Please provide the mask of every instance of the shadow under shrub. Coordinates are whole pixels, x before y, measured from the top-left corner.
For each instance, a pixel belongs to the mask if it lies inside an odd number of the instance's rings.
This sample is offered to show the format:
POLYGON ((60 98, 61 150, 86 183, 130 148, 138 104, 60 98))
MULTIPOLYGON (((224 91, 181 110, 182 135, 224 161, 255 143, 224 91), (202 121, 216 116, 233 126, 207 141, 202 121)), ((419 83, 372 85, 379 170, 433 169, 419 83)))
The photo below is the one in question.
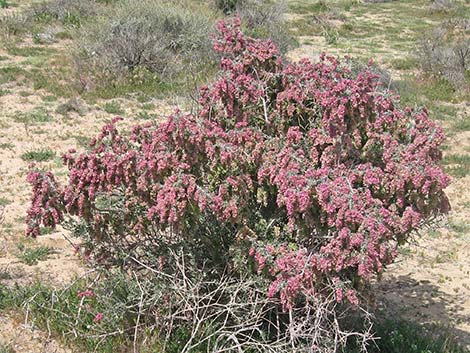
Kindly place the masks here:
MULTIPOLYGON (((351 67, 323 54, 318 64, 305 60, 287 65, 273 42, 246 37, 240 30, 241 21, 219 22, 214 48, 221 56, 221 74, 214 84, 200 88, 200 108, 194 115, 177 111, 161 124, 154 122, 136 126, 128 133, 119 132, 117 118, 105 125, 88 152, 79 154, 72 150, 63 157, 69 172, 68 185, 60 186, 51 173, 34 170, 27 177, 33 188, 32 203, 27 215, 28 235, 38 236, 40 226, 66 225, 80 240, 83 253, 95 266, 121 269, 135 276, 137 282, 156 276, 165 284, 169 299, 196 298, 193 302, 180 301, 169 317, 186 307, 183 317, 192 325, 179 347, 180 351, 189 351, 196 337, 207 337, 208 351, 222 352, 220 342, 231 342, 227 352, 253 345, 274 352, 307 351, 330 352, 345 345, 351 337, 359 339, 365 351, 371 328, 365 323, 362 331, 352 333, 344 329, 338 316, 350 309, 367 318, 360 305, 367 305, 369 281, 396 259, 398 248, 417 231, 450 208, 443 190, 450 181, 439 165, 443 132, 429 117, 425 109, 401 108, 395 96, 378 88, 378 77, 368 69, 359 73, 351 72, 351 67), (226 320, 220 303, 226 303, 235 290, 232 284, 242 287, 248 283, 259 283, 244 294, 248 296, 260 292, 272 309, 247 316, 259 318, 250 334, 243 330, 247 327, 231 324, 241 315, 235 314, 226 320), (214 335, 205 330, 208 314, 214 335), (231 284, 221 293, 216 289, 226 281, 231 284)), ((235 306, 250 304, 253 300, 234 299, 235 306)), ((173 325, 160 327, 157 331, 175 333, 173 325)))

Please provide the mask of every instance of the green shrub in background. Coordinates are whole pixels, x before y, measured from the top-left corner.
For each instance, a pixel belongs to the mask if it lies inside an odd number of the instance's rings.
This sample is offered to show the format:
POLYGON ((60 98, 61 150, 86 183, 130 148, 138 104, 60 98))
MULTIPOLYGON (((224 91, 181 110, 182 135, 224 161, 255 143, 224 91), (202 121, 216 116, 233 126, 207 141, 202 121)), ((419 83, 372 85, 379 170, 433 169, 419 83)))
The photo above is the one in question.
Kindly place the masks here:
POLYGON ((80 25, 82 19, 91 16, 96 15, 98 9, 96 1, 90 0, 83 0, 79 1, 69 0, 54 0, 52 1, 39 3, 32 6, 28 15, 33 19, 37 21, 47 23, 56 20, 60 21, 61 23, 76 26, 80 25))
POLYGON ((235 9, 236 15, 240 17, 246 33, 254 38, 270 39, 274 42, 281 52, 285 52, 292 47, 293 42, 285 29, 284 20, 284 16, 287 9, 287 5, 286 1, 280 0, 270 1, 272 0, 238 0, 235 9))
POLYGON ((175 80, 183 70, 186 74, 190 71, 197 72, 205 70, 214 63, 210 34, 216 17, 204 6, 187 2, 181 2, 175 3, 163 0, 159 1, 149 0, 125 0, 119 2, 96 19, 84 25, 78 34, 76 60, 77 66, 81 72, 91 71, 101 76, 134 78, 141 76, 152 77, 157 80, 162 78, 175 80))
POLYGON ((217 9, 221 10, 224 14, 232 16, 237 16, 241 18, 245 32, 251 36, 257 38, 271 38, 281 52, 285 52, 291 47, 293 42, 284 28, 284 18, 287 8, 287 3, 283 0, 215 0, 215 5, 217 9))
POLYGON ((437 81, 443 81, 448 85, 452 86, 455 90, 470 90, 470 19, 460 18, 449 19, 440 24, 431 31, 425 34, 418 52, 418 59, 421 67, 426 74, 437 79, 437 81))
POLYGON ((238 3, 242 1, 238 0, 215 0, 216 7, 222 11, 226 14, 230 14, 234 12, 236 9, 238 3))

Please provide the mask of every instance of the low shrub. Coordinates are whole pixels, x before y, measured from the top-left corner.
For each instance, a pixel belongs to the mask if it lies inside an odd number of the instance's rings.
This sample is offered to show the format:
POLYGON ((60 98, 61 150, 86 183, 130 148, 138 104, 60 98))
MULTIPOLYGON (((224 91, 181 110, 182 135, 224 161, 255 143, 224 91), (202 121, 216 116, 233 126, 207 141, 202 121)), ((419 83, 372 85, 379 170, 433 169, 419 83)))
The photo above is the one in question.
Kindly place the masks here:
POLYGON ((15 36, 24 33, 27 29, 31 27, 31 23, 27 16, 22 14, 14 13, 9 14, 0 16, 0 21, 1 35, 6 37, 11 36, 15 36))
POLYGON ((91 0, 83 0, 79 1, 71 0, 53 0, 34 3, 23 11, 1 16, 0 19, 0 26, 4 35, 21 35, 27 33, 31 33, 35 42, 40 43, 48 43, 53 42, 63 33, 57 28, 49 25, 58 22, 63 25, 74 27, 79 27, 84 19, 97 15, 100 8, 99 1, 91 0))
POLYGON ((451 0, 433 0, 429 6, 429 10, 431 14, 438 13, 447 13, 455 9, 455 1, 451 0))
POLYGON ((217 8, 223 12, 225 14, 231 14, 235 12, 236 10, 237 4, 238 4, 242 1, 240 0, 215 0, 215 4, 217 8))
POLYGON ((214 21, 211 14, 201 6, 187 2, 172 3, 164 0, 156 1, 124 0, 107 9, 99 18, 84 25, 78 36, 78 51, 76 55, 77 65, 80 71, 95 70, 106 76, 120 76, 135 77, 147 72, 151 76, 166 78, 173 77, 192 68, 196 70, 203 70, 204 66, 213 62, 214 57, 211 50, 210 37, 214 21))
POLYGON ((271 39, 276 45, 281 52, 285 52, 290 48, 292 48, 294 40, 288 34, 285 30, 285 16, 287 8, 286 2, 282 0, 271 1, 267 0, 239 0, 235 7, 235 13, 241 20, 246 33, 251 36, 256 38, 271 39))
POLYGON ((56 111, 56 113, 63 115, 68 115, 68 113, 73 112, 77 113, 81 116, 83 116, 88 110, 88 109, 85 102, 80 99, 81 98, 74 97, 61 104, 57 106, 56 111))
POLYGON ((455 18, 455 19, 445 21, 425 36, 421 44, 421 49, 419 55, 419 59, 422 69, 428 74, 435 77, 444 79, 451 83, 455 89, 470 89, 470 21, 466 19, 455 18))
MULTIPOLYGON (((200 108, 194 115, 177 111, 161 124, 154 122, 135 126, 129 134, 118 131, 118 118, 105 125, 87 153, 78 154, 72 150, 63 157, 69 172, 69 183, 62 188, 51 173, 32 170, 28 177, 33 189, 32 203, 27 215, 28 236, 37 236, 41 225, 53 227, 61 223, 82 240, 82 253, 95 265, 120 268, 141 278, 156 276, 169 279, 167 300, 180 301, 170 316, 180 314, 196 327, 197 334, 183 335, 180 351, 187 351, 194 337, 202 337, 199 329, 214 330, 204 342, 209 345, 208 351, 221 351, 220 342, 271 342, 299 350, 329 352, 347 343, 350 336, 335 317, 342 307, 358 307, 367 300, 369 281, 396 258, 398 247, 407 241, 415 231, 449 209, 449 203, 443 191, 450 181, 439 165, 443 132, 428 116, 426 109, 402 109, 395 95, 377 89, 377 76, 367 70, 356 75, 334 58, 323 55, 319 64, 304 60, 297 64, 286 64, 274 43, 244 36, 240 29, 240 19, 228 23, 220 21, 214 48, 221 56, 221 75, 214 84, 200 88, 200 108), (224 309, 216 310, 202 320, 203 311, 192 311, 195 305, 215 291, 215 298, 226 304, 234 288, 222 293, 216 291, 226 278, 236 281, 244 276, 257 286, 246 293, 262 292, 273 308, 259 316, 264 326, 255 325, 249 333, 237 331, 234 321, 239 315, 227 316, 224 309), (173 281, 192 282, 197 303, 190 302, 191 295, 175 290, 188 285, 176 286, 173 281), (329 336, 342 331, 340 337, 329 336)), ((367 324, 365 330, 354 337, 369 339, 367 324)), ((158 328, 174 334, 176 325, 158 328)), ((226 351, 236 351, 236 345, 226 351)))
POLYGON ((31 18, 41 22, 49 22, 55 20, 59 21, 64 24, 69 24, 75 26, 80 26, 82 18, 96 15, 97 11, 97 2, 93 0, 82 0, 78 1, 72 0, 53 0, 36 4, 35 4, 26 12, 31 18))

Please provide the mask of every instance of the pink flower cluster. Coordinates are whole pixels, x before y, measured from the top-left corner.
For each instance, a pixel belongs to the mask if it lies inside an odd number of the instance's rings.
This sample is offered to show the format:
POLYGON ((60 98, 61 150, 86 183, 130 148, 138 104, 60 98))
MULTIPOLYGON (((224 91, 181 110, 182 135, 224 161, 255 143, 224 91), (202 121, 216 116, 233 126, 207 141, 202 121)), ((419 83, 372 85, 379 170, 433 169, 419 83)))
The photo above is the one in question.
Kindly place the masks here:
POLYGON ((221 55, 221 77, 213 84, 200 90, 200 111, 194 115, 177 111, 162 124, 151 123, 134 127, 130 135, 120 134, 116 126, 118 119, 105 126, 88 153, 78 155, 72 151, 63 158, 70 171, 68 185, 59 190, 51 175, 32 172, 28 178, 33 187, 33 202, 28 214, 28 234, 37 236, 39 224, 54 225, 63 221, 63 213, 80 217, 92 229, 97 240, 105 239, 110 224, 117 221, 112 212, 100 208, 99 199, 113 200, 117 193, 125 199, 119 208, 121 233, 138 237, 148 228, 171 229, 182 237, 200 220, 199 214, 210 214, 221 224, 230 224, 234 231, 230 245, 241 243, 236 239, 241 229, 251 228, 244 240, 252 244, 249 253, 259 270, 272 280, 268 295, 279 295, 286 309, 303 296, 321 294, 324 289, 333 286, 337 301, 358 302, 357 288, 395 259, 398 245, 405 241, 411 233, 436 214, 448 212, 449 205, 443 190, 450 181, 439 165, 441 155, 439 147, 444 138, 442 129, 429 119, 426 110, 401 109, 395 96, 377 90, 377 77, 365 70, 356 77, 336 59, 323 55, 317 64, 304 60, 297 64, 285 64, 272 42, 256 40, 242 35, 239 20, 218 23, 219 34, 214 47, 221 55), (269 224, 260 232, 260 224, 269 224))
MULTIPOLYGON (((63 221, 63 217, 62 204, 58 187, 54 177, 50 172, 44 173, 34 170, 27 175, 27 180, 33 187, 31 204, 27 214, 26 220, 28 225, 27 234, 35 237, 40 234, 40 225, 49 226, 53 227, 63 221)), ((30 168, 34 168, 33 164, 30 168)))

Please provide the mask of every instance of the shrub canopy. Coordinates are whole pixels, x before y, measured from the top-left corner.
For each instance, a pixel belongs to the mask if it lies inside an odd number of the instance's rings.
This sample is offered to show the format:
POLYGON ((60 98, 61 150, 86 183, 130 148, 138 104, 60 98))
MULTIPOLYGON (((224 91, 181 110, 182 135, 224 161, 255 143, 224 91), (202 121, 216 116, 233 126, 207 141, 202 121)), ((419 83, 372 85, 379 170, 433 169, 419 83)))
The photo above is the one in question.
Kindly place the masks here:
POLYGON ((439 147, 444 137, 441 128, 428 118, 426 110, 400 109, 397 98, 389 92, 377 89, 377 77, 367 70, 356 75, 334 58, 323 55, 317 64, 304 60, 298 63, 285 64, 273 42, 247 38, 240 30, 240 20, 218 23, 214 48, 221 56, 221 76, 214 84, 200 89, 200 110, 196 115, 177 111, 164 122, 134 126, 130 134, 122 134, 117 127, 118 117, 103 128, 89 152, 78 154, 73 150, 63 157, 69 171, 68 184, 60 188, 52 174, 33 170, 27 177, 33 187, 32 204, 27 217, 29 236, 38 236, 40 225, 54 226, 66 220, 84 240, 84 245, 96 261, 125 267, 157 257, 166 271, 171 272, 172 263, 164 263, 169 249, 178 248, 193 256, 196 266, 211 268, 214 273, 257 271, 270 281, 269 296, 280 296, 286 309, 308 296, 322 295, 326 288, 333 288, 337 301, 358 302, 358 291, 397 257, 397 246, 406 241, 415 230, 450 208, 443 190, 450 180, 438 164, 441 157, 439 147))

